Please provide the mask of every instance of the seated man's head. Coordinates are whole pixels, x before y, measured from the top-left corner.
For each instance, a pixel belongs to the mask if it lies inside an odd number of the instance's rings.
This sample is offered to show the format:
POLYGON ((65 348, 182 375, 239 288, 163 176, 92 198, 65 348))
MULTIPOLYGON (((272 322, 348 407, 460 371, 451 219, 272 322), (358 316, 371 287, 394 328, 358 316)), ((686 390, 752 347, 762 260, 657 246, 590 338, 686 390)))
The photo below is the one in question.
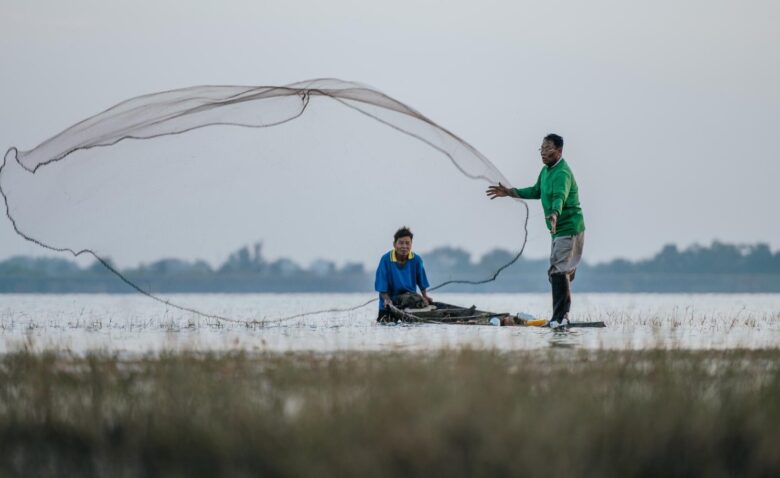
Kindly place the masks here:
POLYGON ((397 258, 402 259, 407 259, 411 250, 412 246, 413 234, 408 227, 404 226, 395 232, 393 245, 397 258))

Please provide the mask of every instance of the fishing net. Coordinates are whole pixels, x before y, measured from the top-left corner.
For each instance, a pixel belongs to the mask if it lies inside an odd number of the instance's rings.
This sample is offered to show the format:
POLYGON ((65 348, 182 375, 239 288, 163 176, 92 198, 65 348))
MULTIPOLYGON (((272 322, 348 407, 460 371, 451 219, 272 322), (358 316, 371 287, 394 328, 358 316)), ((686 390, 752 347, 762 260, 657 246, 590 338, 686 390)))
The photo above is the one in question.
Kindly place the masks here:
MULTIPOLYGON (((199 86, 145 95, 127 100, 78 123, 29 150, 9 149, 0 168, 0 185, 8 217, 19 235, 48 249, 95 257, 121 280, 138 291, 179 308, 208 316, 208 311, 193 310, 157 292, 153 283, 137 283, 120 269, 171 257, 219 264, 228 253, 245 244, 262 240, 264 259, 290 257, 303 264, 321 257, 342 264, 349 262, 365 263, 370 270, 391 246, 393 232, 403 224, 413 227, 416 247, 424 250, 447 244, 480 253, 497 246, 520 252, 525 243, 528 210, 523 202, 489 201, 483 196, 486 184, 510 183, 488 159, 468 143, 410 107, 370 87, 336 79, 317 79, 284 86, 199 86)), ((456 278, 431 278, 434 283, 456 278)))

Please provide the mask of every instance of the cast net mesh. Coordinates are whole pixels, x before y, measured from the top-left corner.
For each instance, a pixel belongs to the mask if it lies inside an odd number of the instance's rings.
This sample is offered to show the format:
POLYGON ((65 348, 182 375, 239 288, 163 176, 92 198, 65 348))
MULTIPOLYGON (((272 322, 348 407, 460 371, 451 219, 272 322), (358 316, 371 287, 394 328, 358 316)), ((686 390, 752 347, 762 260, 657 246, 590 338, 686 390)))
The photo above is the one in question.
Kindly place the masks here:
MULTIPOLYGON (((168 257, 217 263, 242 244, 260 240, 268 257, 290 257, 303 262, 321 258, 372 265, 391 247, 393 231, 403 224, 414 229, 416 249, 448 244, 474 251, 474 243, 522 251, 526 238, 527 208, 523 202, 485 200, 485 185, 509 182, 485 156, 465 141, 412 108, 366 85, 334 79, 317 79, 284 86, 197 86, 132 98, 78 123, 27 151, 10 148, 0 169, 0 185, 8 215, 17 233, 47 249, 94 257, 135 290, 183 310, 228 321, 234 319, 187 307, 155 291, 155 284, 140 284, 119 269, 168 257)), ((433 283, 461 282, 463 278, 430 277, 433 283)), ((476 283, 492 278, 467 278, 476 283)))

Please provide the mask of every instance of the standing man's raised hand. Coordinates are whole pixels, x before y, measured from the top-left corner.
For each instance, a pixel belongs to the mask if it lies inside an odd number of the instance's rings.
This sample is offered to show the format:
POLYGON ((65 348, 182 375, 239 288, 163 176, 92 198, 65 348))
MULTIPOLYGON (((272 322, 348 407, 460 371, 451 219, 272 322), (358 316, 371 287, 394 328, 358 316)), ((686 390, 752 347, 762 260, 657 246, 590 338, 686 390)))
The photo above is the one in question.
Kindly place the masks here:
POLYGON ((511 189, 505 186, 499 182, 497 186, 491 186, 486 190, 486 194, 491 200, 500 197, 512 197, 514 196, 511 189))

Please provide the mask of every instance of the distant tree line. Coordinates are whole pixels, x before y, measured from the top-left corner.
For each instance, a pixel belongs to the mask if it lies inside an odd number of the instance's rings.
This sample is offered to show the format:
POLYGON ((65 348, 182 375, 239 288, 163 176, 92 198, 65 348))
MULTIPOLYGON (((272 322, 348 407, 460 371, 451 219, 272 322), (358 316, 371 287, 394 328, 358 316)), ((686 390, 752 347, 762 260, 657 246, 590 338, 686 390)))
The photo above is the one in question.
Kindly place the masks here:
POLYGON ((709 247, 694 245, 681 251, 675 245, 671 244, 664 246, 661 251, 649 259, 633 262, 622 259, 617 259, 610 262, 593 266, 592 271, 618 273, 623 272, 668 273, 676 272, 685 273, 780 273, 780 252, 772 253, 767 244, 743 245, 727 244, 715 241, 709 247))
MULTIPOLYGON (((573 287, 581 291, 648 292, 780 292, 780 252, 773 253, 767 244, 743 245, 727 244, 715 241, 709 246, 695 245, 682 250, 669 244, 651 258, 637 261, 618 259, 595 265, 582 263, 573 287)), ((153 292, 360 292, 373 290, 373 267, 367 269, 362 263, 353 262, 338 266, 332 261, 317 259, 305 268, 287 257, 269 261, 262 255, 262 243, 236 250, 216 269, 204 261, 187 261, 170 258, 121 270, 122 274, 143 289, 153 292)), ((0 292, 45 292, 56 293, 79 292, 129 292, 133 291, 98 262, 83 269, 73 261, 57 258, 17 257, 0 262, 0 292)), ((501 249, 493 250, 475 261, 465 249, 446 246, 422 253, 430 280, 434 285, 449 280, 481 280, 489 277, 515 257, 515 253, 501 249)), ((546 259, 521 259, 503 272, 496 281, 484 285, 454 284, 445 291, 474 291, 493 292, 546 291, 548 287, 544 279, 548 264, 546 259)))

